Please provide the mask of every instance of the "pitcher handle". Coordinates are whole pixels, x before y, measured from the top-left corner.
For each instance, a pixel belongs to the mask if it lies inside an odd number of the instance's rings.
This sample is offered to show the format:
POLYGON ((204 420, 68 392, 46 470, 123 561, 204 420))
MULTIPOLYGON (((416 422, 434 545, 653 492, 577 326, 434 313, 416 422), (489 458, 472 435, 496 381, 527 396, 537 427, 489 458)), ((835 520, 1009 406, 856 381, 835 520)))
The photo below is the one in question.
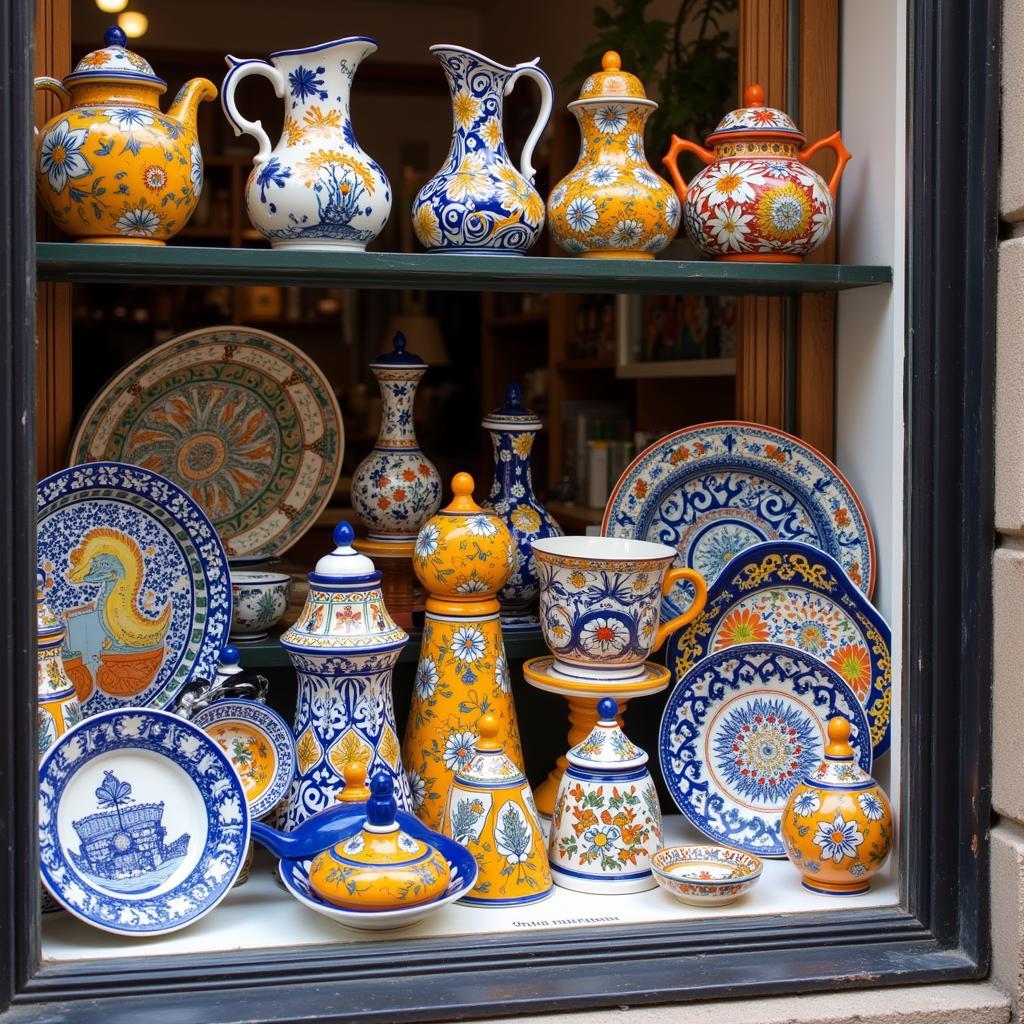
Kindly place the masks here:
POLYGON ((679 152, 691 152, 698 156, 705 164, 710 164, 715 158, 714 153, 692 142, 673 135, 670 147, 662 162, 668 170, 680 201, 684 203, 689 187, 678 168, 677 163, 679 152))
POLYGON ((258 151, 253 160, 255 166, 262 164, 269 158, 273 145, 260 120, 250 122, 240 114, 235 103, 234 94, 238 83, 250 75, 259 75, 270 80, 278 97, 283 99, 285 94, 285 79, 283 73, 265 61, 254 59, 239 59, 227 54, 225 60, 229 68, 222 85, 221 98, 222 108, 236 135, 247 134, 252 135, 258 142, 258 151))
POLYGON ((660 625, 657 631, 652 651, 658 651, 669 635, 691 621, 704 610, 707 597, 707 585, 705 579, 698 571, 688 567, 679 567, 668 570, 662 585, 661 593, 665 597, 680 580, 689 580, 695 587, 695 596, 693 602, 685 612, 660 625))
POLYGON ((797 155, 800 161, 805 163, 814 153, 823 148, 832 148, 836 154, 837 163, 828 185, 829 191, 835 201, 839 182, 848 161, 852 158, 852 154, 847 150, 841 139, 841 134, 838 130, 832 135, 817 141, 798 153, 797 155))
POLYGON ((509 78, 504 90, 505 97, 510 94, 516 82, 522 77, 528 77, 536 81, 541 93, 541 105, 534 125, 523 147, 520 162, 520 174, 532 184, 534 180, 536 172, 531 160, 536 145, 550 117, 553 103, 553 94, 550 79, 537 65, 540 57, 517 66, 513 73, 509 78))
MULTIPOLYGON (((51 92, 57 97, 60 107, 61 112, 66 111, 71 104, 71 97, 70 93, 58 79, 48 76, 42 76, 34 79, 34 90, 51 92)), ((34 134, 38 135, 38 129, 34 129, 34 134)))

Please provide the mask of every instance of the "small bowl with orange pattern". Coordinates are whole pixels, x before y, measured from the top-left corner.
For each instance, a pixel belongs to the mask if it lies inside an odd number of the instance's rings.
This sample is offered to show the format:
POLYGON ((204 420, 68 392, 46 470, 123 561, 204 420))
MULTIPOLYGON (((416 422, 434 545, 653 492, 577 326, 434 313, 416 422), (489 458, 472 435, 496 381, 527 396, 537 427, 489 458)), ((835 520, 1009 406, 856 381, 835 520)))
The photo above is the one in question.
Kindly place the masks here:
POLYGON ((722 906, 731 903, 751 890, 762 875, 762 862, 758 857, 742 851, 715 845, 678 845, 661 848, 651 859, 651 866, 656 880, 661 887, 684 903, 700 907, 722 906))

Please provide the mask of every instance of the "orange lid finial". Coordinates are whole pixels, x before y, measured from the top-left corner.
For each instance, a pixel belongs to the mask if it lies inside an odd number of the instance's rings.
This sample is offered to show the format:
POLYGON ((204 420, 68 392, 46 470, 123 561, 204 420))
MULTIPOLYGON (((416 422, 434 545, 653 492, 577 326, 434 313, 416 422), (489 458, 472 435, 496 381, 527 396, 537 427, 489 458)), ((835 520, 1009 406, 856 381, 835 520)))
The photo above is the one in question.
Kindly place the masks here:
POLYGON ((359 761, 354 760, 346 763, 343 768, 343 774, 345 781, 344 789, 336 796, 339 802, 349 803, 364 802, 370 798, 371 792, 366 785, 366 778, 367 770, 366 765, 359 761))
POLYGON ((451 485, 454 497, 450 504, 444 508, 445 512, 477 513, 483 511, 472 498, 475 483, 471 475, 465 472, 459 472, 453 477, 451 485))
POLYGON ((744 93, 744 107, 762 107, 765 103, 765 92, 763 87, 759 83, 754 83, 747 86, 744 93))
POLYGON ((619 52, 612 50, 607 50, 602 57, 602 69, 605 71, 617 71, 621 69, 621 58, 619 52))
POLYGON ((499 724, 497 718, 487 713, 479 720, 478 727, 480 738, 476 744, 478 750, 502 750, 502 745, 497 739, 499 724))
POLYGON ((829 720, 827 728, 829 743, 825 750, 826 755, 835 758, 853 758, 854 752, 849 743, 851 728, 849 721, 841 716, 835 716, 829 720))

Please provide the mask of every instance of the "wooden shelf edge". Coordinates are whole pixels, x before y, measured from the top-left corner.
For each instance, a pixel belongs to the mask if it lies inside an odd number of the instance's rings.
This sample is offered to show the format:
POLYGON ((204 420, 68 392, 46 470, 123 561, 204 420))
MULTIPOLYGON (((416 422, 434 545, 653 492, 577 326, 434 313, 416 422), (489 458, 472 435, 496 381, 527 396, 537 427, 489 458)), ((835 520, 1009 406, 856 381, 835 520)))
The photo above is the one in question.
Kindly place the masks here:
POLYGON ((736 375, 736 358, 709 358, 703 359, 655 361, 621 364, 616 367, 616 377, 624 379, 677 378, 700 377, 727 377, 736 375))

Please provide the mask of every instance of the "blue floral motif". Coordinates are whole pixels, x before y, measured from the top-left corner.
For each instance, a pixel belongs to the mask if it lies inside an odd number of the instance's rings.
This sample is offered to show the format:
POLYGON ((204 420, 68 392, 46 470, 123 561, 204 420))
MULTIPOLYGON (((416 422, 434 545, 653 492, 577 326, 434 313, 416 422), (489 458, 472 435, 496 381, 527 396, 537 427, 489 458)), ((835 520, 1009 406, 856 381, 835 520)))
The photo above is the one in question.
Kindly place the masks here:
POLYGON ((89 133, 88 128, 71 130, 68 119, 63 119, 45 133, 40 148, 40 171, 46 175, 51 188, 56 192, 62 192, 69 181, 92 173, 92 167, 81 151, 89 133))
MULTIPOLYGON (((308 99, 316 97, 322 100, 328 100, 328 92, 323 89, 324 83, 322 76, 325 71, 325 67, 319 66, 314 69, 299 65, 288 76, 290 93, 298 103, 303 103, 308 99)), ((292 107, 297 105, 294 101, 292 107)))
MULTIPOLYGON (((286 181, 291 175, 291 168, 283 167, 277 157, 270 157, 258 170, 256 180, 260 190, 260 203, 268 203, 266 192, 269 185, 275 185, 280 188, 284 188, 286 181)), ((270 212, 276 212, 277 206, 271 201, 269 205, 270 212)))

